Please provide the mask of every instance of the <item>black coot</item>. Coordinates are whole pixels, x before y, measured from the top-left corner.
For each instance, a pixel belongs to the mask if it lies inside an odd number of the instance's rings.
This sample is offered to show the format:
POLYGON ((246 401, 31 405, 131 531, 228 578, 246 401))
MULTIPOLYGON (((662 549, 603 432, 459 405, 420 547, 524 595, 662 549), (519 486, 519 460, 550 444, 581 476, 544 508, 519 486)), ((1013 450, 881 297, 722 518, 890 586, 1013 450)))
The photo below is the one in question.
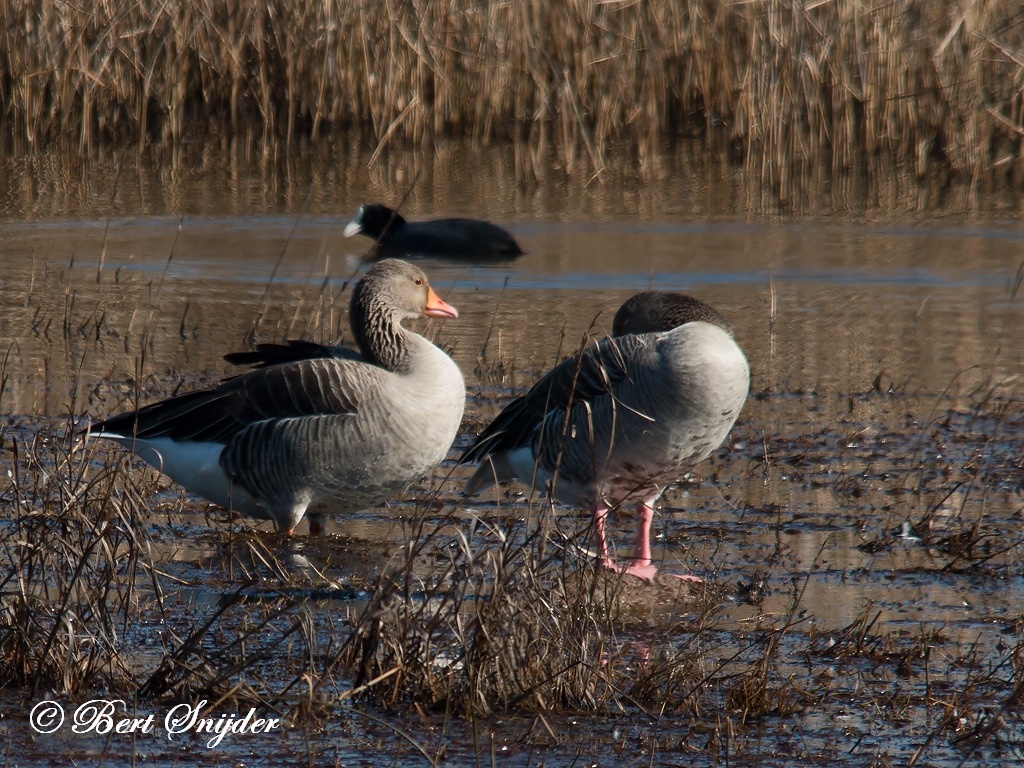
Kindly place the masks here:
POLYGON ((366 204, 359 207, 354 217, 344 230, 345 236, 362 234, 377 241, 382 255, 427 256, 466 260, 512 260, 524 252, 510 234, 503 229, 486 221, 461 218, 452 218, 408 223, 400 214, 381 204, 366 204))

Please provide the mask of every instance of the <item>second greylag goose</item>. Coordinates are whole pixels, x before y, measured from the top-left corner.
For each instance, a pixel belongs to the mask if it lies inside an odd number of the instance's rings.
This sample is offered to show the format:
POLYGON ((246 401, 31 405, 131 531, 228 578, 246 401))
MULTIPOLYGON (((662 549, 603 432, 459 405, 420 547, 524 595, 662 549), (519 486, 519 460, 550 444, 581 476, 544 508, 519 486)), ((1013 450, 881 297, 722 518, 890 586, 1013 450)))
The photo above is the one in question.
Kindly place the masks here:
POLYGON ((438 297, 419 268, 396 259, 377 262, 355 287, 350 305, 350 321, 359 352, 302 342, 289 345, 263 345, 255 352, 227 356, 230 361, 258 366, 211 389, 186 393, 92 425, 90 435, 118 442, 198 496, 251 517, 272 520, 280 531, 291 533, 303 516, 310 515, 310 531, 322 531, 322 515, 354 512, 386 499, 426 473, 445 457, 461 423, 465 397, 464 381, 458 366, 440 348, 402 326, 404 320, 421 316, 456 318, 458 311, 438 297))
POLYGON ((504 261, 514 259, 523 253, 515 239, 505 230, 489 222, 475 219, 453 218, 414 222, 409 222, 397 212, 381 204, 366 204, 359 207, 354 217, 344 230, 345 237, 362 234, 375 240, 381 252, 407 256, 431 256, 462 260, 504 261))
POLYGON ((518 479, 550 492, 556 500, 591 509, 601 566, 651 581, 658 571, 651 560, 650 531, 654 505, 667 486, 691 470, 723 442, 745 402, 750 382, 746 357, 733 338, 728 322, 709 305, 684 294, 650 291, 632 296, 618 311, 613 322, 613 334, 554 367, 523 396, 511 402, 479 436, 459 460, 482 462, 465 487, 470 496, 497 483, 518 479), (638 526, 632 558, 624 565, 612 561, 604 526, 609 509, 636 503, 638 526))

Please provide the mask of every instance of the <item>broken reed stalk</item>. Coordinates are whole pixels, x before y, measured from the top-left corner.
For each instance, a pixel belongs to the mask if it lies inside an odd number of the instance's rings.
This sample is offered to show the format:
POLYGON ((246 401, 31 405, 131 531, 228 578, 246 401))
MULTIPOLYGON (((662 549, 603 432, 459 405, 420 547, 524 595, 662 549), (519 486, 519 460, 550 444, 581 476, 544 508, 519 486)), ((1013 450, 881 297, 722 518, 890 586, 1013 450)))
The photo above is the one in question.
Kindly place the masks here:
POLYGON ((924 0, 866 5, 855 0, 809 3, 779 0, 732 3, 702 0, 611 3, 588 0, 567 3, 398 0, 343 3, 220 3, 204 0, 169 5, 151 0, 70 4, 44 0, 15 0, 8 5, 0 79, 7 84, 3 113, 11 136, 29 148, 72 138, 84 149, 110 141, 166 144, 257 129, 268 142, 355 128, 371 131, 378 152, 390 142, 425 145, 454 136, 480 144, 521 140, 529 149, 518 153, 517 175, 538 176, 553 164, 565 172, 596 175, 613 160, 645 161, 671 143, 710 133, 782 189, 813 167, 878 175, 894 160, 921 176, 953 174, 973 182, 1024 177, 1024 56, 1024 14, 1016 0, 924 0))

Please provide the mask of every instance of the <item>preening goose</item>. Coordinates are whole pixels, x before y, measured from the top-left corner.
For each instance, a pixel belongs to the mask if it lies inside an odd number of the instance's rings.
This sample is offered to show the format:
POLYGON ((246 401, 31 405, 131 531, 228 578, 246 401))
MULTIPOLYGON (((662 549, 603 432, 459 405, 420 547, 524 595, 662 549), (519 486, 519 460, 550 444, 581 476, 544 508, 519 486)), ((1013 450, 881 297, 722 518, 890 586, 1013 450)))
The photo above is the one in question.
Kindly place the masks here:
POLYGON ((652 581, 658 569, 651 561, 650 530, 654 505, 667 486, 695 467, 723 442, 744 404, 750 386, 747 359, 734 340, 728 322, 711 306, 684 294, 650 291, 635 295, 624 303, 613 320, 613 334, 556 366, 521 397, 511 402, 466 450, 459 461, 481 461, 465 489, 471 496, 497 483, 518 479, 550 492, 556 500, 591 509, 601 566, 652 581), (604 529, 608 510, 636 503, 638 525, 633 555, 627 564, 613 563, 604 529))
POLYGON ((92 425, 91 436, 115 440, 198 496, 251 517, 272 520, 280 531, 290 533, 307 513, 313 533, 322 530, 322 515, 357 511, 380 502, 422 476, 444 458, 461 424, 465 395, 462 373, 447 354, 419 335, 402 327, 402 320, 423 316, 455 318, 459 313, 435 294, 421 269, 396 259, 377 262, 355 287, 350 305, 350 321, 359 352, 298 341, 285 345, 262 345, 255 351, 227 356, 231 362, 258 366, 211 389, 186 393, 92 425))
POLYGON ((354 217, 344 230, 345 237, 362 234, 376 240, 382 253, 409 256, 432 256, 463 260, 511 260, 524 253, 508 231, 488 222, 474 219, 453 218, 416 222, 408 222, 397 212, 381 204, 366 204, 359 207, 354 217))

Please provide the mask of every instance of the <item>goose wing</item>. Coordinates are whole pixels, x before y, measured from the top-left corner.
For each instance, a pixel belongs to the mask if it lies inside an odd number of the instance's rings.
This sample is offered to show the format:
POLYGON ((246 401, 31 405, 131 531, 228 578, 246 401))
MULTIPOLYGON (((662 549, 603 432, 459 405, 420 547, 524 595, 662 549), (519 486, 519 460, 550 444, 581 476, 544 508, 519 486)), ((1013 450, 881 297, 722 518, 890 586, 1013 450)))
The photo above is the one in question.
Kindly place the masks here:
POLYGON ((560 419, 570 410, 611 394, 616 386, 631 377, 631 364, 648 348, 648 342, 641 336, 626 336, 617 338, 608 337, 565 360, 540 379, 526 394, 510 402, 460 457, 460 463, 479 461, 492 454, 516 449, 528 445, 536 431, 550 418, 560 419))
POLYGON ((380 390, 386 372, 364 361, 330 358, 316 358, 275 365, 269 363, 243 374, 223 381, 216 388, 182 394, 109 419, 93 426, 90 431, 97 436, 134 436, 141 439, 167 437, 176 441, 217 442, 224 443, 254 423, 300 417, 356 414, 370 393, 380 390))
POLYGON ((334 359, 363 360, 361 354, 356 350, 348 347, 330 346, 303 340, 288 340, 285 344, 273 343, 258 343, 253 351, 227 353, 223 359, 232 365, 259 368, 312 359, 334 359))

